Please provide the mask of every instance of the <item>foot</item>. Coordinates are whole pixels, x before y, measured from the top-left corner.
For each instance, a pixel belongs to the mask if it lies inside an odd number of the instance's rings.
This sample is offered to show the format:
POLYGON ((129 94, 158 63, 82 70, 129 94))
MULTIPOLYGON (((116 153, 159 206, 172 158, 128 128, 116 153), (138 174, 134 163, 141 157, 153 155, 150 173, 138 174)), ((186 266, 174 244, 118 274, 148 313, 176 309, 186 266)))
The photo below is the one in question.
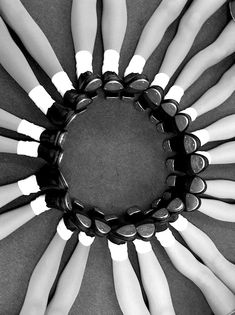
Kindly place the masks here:
POLYGON ((170 205, 171 205, 171 209, 168 210, 171 212, 178 213, 178 214, 185 210, 188 211, 193 211, 199 208, 200 204, 200 199, 195 195, 194 194, 182 191, 180 193, 179 191, 175 189, 172 189, 168 191, 164 194, 167 194, 167 198, 171 200, 170 205))
POLYGON ((176 101, 172 100, 165 100, 154 110, 153 110, 150 116, 150 120, 154 123, 158 123, 162 121, 164 122, 168 120, 168 119, 172 119, 177 113, 178 111, 178 104, 176 101))
MULTIPOLYGON (((162 96, 161 97, 160 94, 163 95, 163 89, 161 93, 160 90, 157 90, 156 87, 150 87, 140 95, 136 102, 136 107, 139 107, 140 110, 148 110, 146 109, 156 110, 159 106, 161 102, 162 96), (160 96, 158 97, 156 96, 154 97, 151 95, 154 93, 155 93, 160 96)), ((159 89, 161 89, 160 87, 159 89)))
POLYGON ((121 78, 114 72, 108 71, 103 74, 103 87, 105 94, 105 95, 107 98, 112 97, 119 97, 119 93, 123 90, 123 86, 121 78))
POLYGON ((68 189, 68 185, 64 177, 58 168, 54 167, 50 165, 46 165, 40 169, 36 174, 37 183, 39 186, 41 191, 52 189, 62 190, 66 190, 68 189))
POLYGON ((72 109, 77 113, 80 113, 86 110, 88 106, 92 101, 92 100, 90 97, 83 93, 78 93, 77 90, 69 90, 71 91, 67 91, 64 96, 64 104, 72 109))
POLYGON ((56 147, 62 147, 65 141, 67 133, 66 131, 52 130, 50 130, 46 129, 41 135, 39 140, 42 144, 49 145, 56 147))
POLYGON ((188 175, 183 176, 179 176, 172 174, 173 175, 169 175, 166 181, 167 185, 170 187, 175 187, 176 190, 181 191, 185 190, 191 193, 196 194, 200 194, 205 192, 207 187, 206 183, 201 177, 197 176, 186 176, 188 175))
POLYGON ((93 72, 88 71, 81 74, 78 79, 78 89, 87 93, 93 93, 97 91, 102 85, 102 81, 99 75, 93 73, 93 72))
POLYGON ((175 124, 179 132, 183 132, 183 131, 187 130, 191 122, 192 121, 190 116, 184 113, 178 113, 175 117, 175 124))
POLYGON ((140 93, 144 91, 148 88, 149 84, 149 82, 147 76, 143 74, 135 73, 131 73, 125 77, 124 80, 125 89, 128 91, 135 93, 140 93))
POLYGON ((46 161, 50 164, 54 165, 58 165, 60 164, 63 157, 63 153, 60 149, 52 148, 47 147, 41 144, 40 144, 38 148, 38 156, 46 161))
POLYGON ((71 211, 72 209, 71 199, 70 198, 68 192, 63 190, 58 190, 60 191, 51 191, 47 193, 45 199, 47 206, 47 207, 57 209, 63 211, 71 211))
POLYGON ((69 125, 72 121, 72 120, 76 118, 77 114, 72 110, 60 104, 55 102, 49 109, 46 115, 47 117, 51 122, 53 124, 58 127, 62 128, 69 125))

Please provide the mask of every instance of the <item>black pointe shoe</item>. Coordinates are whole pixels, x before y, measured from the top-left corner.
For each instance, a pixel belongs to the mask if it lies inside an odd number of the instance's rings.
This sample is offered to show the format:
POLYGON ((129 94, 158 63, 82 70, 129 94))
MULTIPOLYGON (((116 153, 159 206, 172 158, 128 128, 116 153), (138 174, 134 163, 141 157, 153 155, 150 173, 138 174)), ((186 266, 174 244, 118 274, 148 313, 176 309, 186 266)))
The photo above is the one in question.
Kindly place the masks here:
POLYGON ((38 148, 38 156, 46 161, 50 164, 54 165, 58 165, 60 164, 63 157, 63 153, 61 150, 54 148, 50 148, 45 146, 41 144, 40 144, 38 148))
POLYGON ((131 73, 125 77, 124 78, 124 85, 126 90, 131 93, 136 93, 136 94, 140 93, 144 91, 148 88, 149 84, 149 81, 146 75, 137 73, 131 73))
POLYGON ((85 92, 89 94, 90 92, 94 96, 96 91, 102 86, 102 81, 99 75, 92 73, 94 72, 86 71, 79 76, 78 83, 78 89, 85 92))
POLYGON ((108 71, 104 73, 102 78, 103 80, 103 87, 105 94, 106 98, 118 98, 119 96, 121 91, 123 90, 123 86, 121 78, 114 72, 108 71))
POLYGON ((155 104, 155 107, 158 107, 161 103, 164 95, 164 91, 160 86, 152 85, 144 92, 146 98, 151 104, 155 104))
POLYGON ((199 138, 193 134, 185 134, 184 137, 184 148, 186 153, 189 154, 194 152, 198 150, 201 146, 201 142, 199 138))
POLYGON ((173 174, 168 176, 166 182, 169 187, 174 187, 179 191, 185 190, 193 194, 200 194, 205 192, 207 188, 207 184, 206 183, 201 177, 197 176, 178 176, 173 174))
POLYGON ((47 190, 51 189, 64 190, 68 189, 68 185, 64 177, 58 168, 48 165, 46 165, 40 169, 35 175, 36 175, 37 184, 39 185, 41 191, 47 190))
POLYGON ((44 130, 40 136, 40 137, 39 141, 44 144, 49 145, 51 145, 57 147, 62 147, 65 141, 67 132, 65 131, 54 130, 50 130, 46 129, 47 130, 44 130))
POLYGON ((164 122, 168 120, 169 119, 171 119, 177 114, 178 110, 178 104, 176 101, 172 100, 164 100, 156 110, 153 110, 150 116, 150 121, 154 123, 158 123, 162 121, 164 122))
POLYGON ((111 228, 107 221, 105 220, 105 216, 103 212, 98 208, 94 208, 89 211, 89 215, 92 219, 92 228, 94 232, 95 235, 102 237, 106 236, 111 230, 111 228))
POLYGON ((92 101, 92 100, 90 97, 83 93, 78 93, 77 90, 69 90, 71 91, 67 91, 64 96, 64 102, 65 106, 69 107, 77 113, 80 113, 86 110, 88 106, 92 101))
POLYGON ((190 175, 198 174, 204 170, 209 166, 209 162, 207 158, 203 155, 196 153, 189 155, 178 155, 173 158, 170 158, 166 160, 166 165, 168 169, 172 172, 181 172, 190 175))
POLYGON ((156 110, 160 104, 161 103, 156 103, 151 100, 148 96, 148 93, 149 89, 148 89, 142 93, 138 98, 135 103, 135 108, 138 110, 143 111, 148 110, 146 109, 156 110))
POLYGON ((75 119, 77 115, 74 111, 69 108, 67 108, 64 106, 60 104, 55 102, 48 110, 46 115, 49 120, 51 121, 51 123, 58 127, 64 127, 68 125, 75 119))
POLYGON ((177 128, 178 131, 181 132, 186 131, 189 126, 191 122, 192 121, 190 116, 184 113, 178 113, 177 115, 176 113, 175 120, 175 124, 177 128))
POLYGON ((72 231, 76 230, 86 232, 88 232, 92 224, 92 222, 91 220, 85 211, 83 205, 77 200, 75 200, 72 205, 72 211, 71 211, 66 214, 67 216, 67 221, 69 224, 72 231))
POLYGON ((185 153, 184 140, 184 135, 179 135, 163 141, 163 148, 165 152, 172 152, 185 153))
POLYGON ((159 122, 156 126, 158 132, 163 133, 179 133, 178 128, 176 126, 174 117, 169 117, 168 119, 163 122, 159 122))
POLYGON ((199 198, 195 195, 194 194, 182 191, 181 192, 176 190, 177 189, 173 189, 169 191, 168 191, 163 194, 168 195, 167 198, 170 199, 171 199, 170 206, 171 204, 171 209, 168 210, 171 212, 180 213, 184 211, 193 211, 198 209, 201 203, 200 198, 199 198), (181 202, 181 206, 180 204, 181 202))
POLYGON ((72 210, 72 206, 70 197, 67 191, 60 190, 58 191, 54 190, 47 193, 46 192, 45 199, 46 203, 48 208, 52 208, 57 209, 63 211, 70 211, 72 210))

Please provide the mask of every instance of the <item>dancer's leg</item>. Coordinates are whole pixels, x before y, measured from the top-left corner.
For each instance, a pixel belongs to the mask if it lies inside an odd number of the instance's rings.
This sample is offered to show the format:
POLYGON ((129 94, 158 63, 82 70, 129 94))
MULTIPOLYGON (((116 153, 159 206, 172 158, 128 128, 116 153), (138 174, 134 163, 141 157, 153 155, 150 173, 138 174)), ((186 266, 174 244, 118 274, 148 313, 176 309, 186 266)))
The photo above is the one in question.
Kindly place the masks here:
POLYGON ((187 1, 188 0, 183 0, 171 1, 163 0, 157 8, 145 26, 139 39, 134 55, 125 71, 125 76, 131 73, 142 73, 145 64, 148 59, 159 44, 166 31, 169 26, 179 15, 187 1))
POLYGON ((118 74, 119 70, 119 63, 120 53, 122 45, 126 30, 127 22, 127 15, 126 0, 118 0, 120 1, 112 0, 103 0, 102 30, 104 49, 104 56, 102 72, 104 73, 108 71, 116 72, 114 73, 118 74))
POLYGON ((113 266, 113 273, 115 290, 118 302, 122 311, 124 315, 134 315, 132 314, 141 315, 150 315, 150 314, 144 302, 139 282, 135 273, 128 258, 127 248, 127 244, 120 245, 116 245, 110 242, 108 243, 111 254, 113 266))
POLYGON ((45 196, 40 196, 29 204, 13 210, 7 212, 0 215, 0 240, 6 237, 30 220, 36 216, 34 215, 38 215, 45 211, 49 210, 49 209, 46 204, 45 200, 45 196))
POLYGON ((217 11, 221 5, 227 1, 225 0, 210 0, 205 2, 204 0, 194 0, 181 20, 177 33, 175 37, 169 46, 160 69, 158 73, 164 73, 171 77, 177 69, 188 53, 194 41, 196 36, 207 19, 216 11, 217 11))
POLYGON ((138 260, 140 265, 141 277, 143 283, 144 289, 147 295, 151 315, 174 315, 175 313, 172 303, 170 292, 167 280, 163 270, 154 253, 151 246, 150 242, 146 242, 139 240, 135 240, 134 242, 138 256, 138 260))
POLYGON ((181 113, 185 113, 189 115, 192 121, 196 119, 198 117, 221 105, 224 101, 230 97, 234 91, 235 81, 235 65, 233 65, 229 70, 225 72, 221 78, 218 83, 211 88, 204 94, 190 107, 185 109, 186 110, 181 111, 181 113))
POLYGON ((206 180, 207 187, 205 193, 206 194, 213 197, 217 198, 226 199, 235 199, 235 193, 234 195, 235 189, 235 181, 227 180, 206 180))
POLYGON ((48 306, 45 315, 56 315, 61 314, 65 315, 68 314, 79 292, 81 285, 86 266, 87 260, 89 255, 90 247, 94 239, 95 238, 87 236, 82 231, 79 235, 79 242, 76 247, 70 259, 61 275, 54 295, 48 306))
POLYGON ((178 271, 195 283, 200 289, 204 295, 208 302, 211 308, 215 315, 223 315, 229 313, 235 309, 235 297, 233 293, 216 277, 210 269, 201 263, 193 256, 189 250, 188 250, 175 239, 170 230, 163 231, 165 232, 156 233, 156 236, 164 247, 166 251, 172 262, 178 271))
POLYGON ((16 33, 19 37, 26 48, 33 57, 52 80, 58 90, 63 97, 66 91, 73 89, 72 83, 63 69, 57 58, 55 53, 52 48, 48 40, 45 35, 40 28, 27 11, 23 5, 20 0, 6 1, 8 0, 0 0, 0 9, 1 15, 5 21, 16 33))
POLYGON ((173 87, 169 91, 165 97, 165 99, 171 98, 175 99, 175 94, 177 95, 178 88, 181 92, 180 97, 177 97, 176 100, 179 102, 183 94, 182 90, 184 91, 192 85, 202 74, 205 70, 221 61, 223 59, 231 54, 235 51, 235 43, 231 40, 235 35, 235 24, 232 20, 225 28, 217 39, 217 40, 194 56, 186 65, 176 80, 173 87))
MULTIPOLYGON (((235 141, 231 141, 231 142, 226 143, 218 146, 206 152, 206 155, 208 155, 210 162, 210 164, 228 164, 235 163, 235 141)), ((203 152, 205 151, 200 151, 203 152)))
POLYGON ((45 313, 49 295, 52 286, 55 280, 59 267, 61 259, 66 242, 71 236, 72 232, 66 228, 63 218, 57 226, 57 232, 51 241, 49 245, 39 261, 36 266, 31 276, 26 295, 23 306, 21 310, 20 315, 28 315, 32 314, 39 315, 44 315, 45 313))
POLYGON ((205 264, 210 268, 218 278, 222 280, 225 285, 233 292, 235 293, 235 265, 228 261, 219 251, 209 236, 187 220, 187 219, 180 215, 176 221, 171 224, 181 235, 186 242, 189 247, 196 255, 200 257, 205 264))
POLYGON ((202 212, 204 214, 213 218, 217 220, 228 222, 235 222, 235 207, 233 204, 229 204, 224 202, 212 199, 207 199, 201 198, 201 205, 198 209, 198 211, 202 212))
POLYGON ((77 77, 82 73, 89 71, 93 72, 92 61, 92 57, 94 46, 97 30, 97 19, 96 4, 96 0, 73 0, 72 7, 71 19, 71 23, 72 33, 76 57, 77 77))

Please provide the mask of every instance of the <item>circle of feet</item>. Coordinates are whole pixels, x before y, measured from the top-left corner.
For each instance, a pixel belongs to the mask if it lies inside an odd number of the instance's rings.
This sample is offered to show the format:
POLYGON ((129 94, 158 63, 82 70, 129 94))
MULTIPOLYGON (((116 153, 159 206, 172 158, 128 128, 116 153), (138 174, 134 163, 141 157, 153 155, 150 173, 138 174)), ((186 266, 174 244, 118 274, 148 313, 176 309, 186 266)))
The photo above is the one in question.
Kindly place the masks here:
MULTIPOLYGON (((78 84, 80 93, 72 90, 67 92, 64 98, 66 104, 72 104, 76 112, 66 120, 67 126, 78 115, 78 119, 82 119, 82 115, 89 107, 94 98, 98 99, 103 92, 106 99, 111 100, 116 99, 120 99, 132 101, 134 108, 139 111, 147 112, 149 116, 149 120, 156 125, 158 132, 175 132, 176 136, 163 142, 163 150, 172 152, 176 151, 185 152, 183 159, 179 156, 168 158, 165 163, 167 168, 173 173, 167 177, 166 181, 168 188, 164 193, 153 201, 149 209, 144 210, 134 205, 126 210, 124 214, 118 216, 115 213, 107 215, 97 207, 86 207, 77 199, 71 201, 68 193, 63 194, 62 203, 57 205, 64 213, 63 218, 68 229, 82 231, 91 236, 107 237, 111 241, 118 244, 128 241, 132 241, 137 238, 147 241, 151 240, 154 236, 156 232, 167 230, 169 222, 174 222, 183 211, 195 211, 200 205, 200 199, 196 196, 205 190, 205 182, 200 178, 194 175, 201 171, 207 166, 205 158, 197 154, 186 155, 186 153, 191 153, 197 150, 197 143, 194 142, 195 138, 191 137, 184 132, 187 128, 190 122, 187 116, 182 114, 178 115, 178 104, 175 100, 167 99, 163 100, 163 92, 159 87, 153 86, 149 87, 149 82, 147 77, 142 74, 132 74, 128 76, 123 80, 116 74, 111 72, 107 72, 101 77, 90 72, 86 72, 80 76, 78 84), (177 176, 175 172, 179 172, 184 173, 184 176, 177 176), (189 161, 185 164, 185 158, 189 161), (82 94, 81 87, 83 88, 82 94)), ((62 174, 60 174, 63 184, 63 188, 67 189, 68 185, 62 174)), ((62 157, 57 162, 59 166, 62 157)), ((65 139, 63 138, 61 145, 63 144, 65 139)))

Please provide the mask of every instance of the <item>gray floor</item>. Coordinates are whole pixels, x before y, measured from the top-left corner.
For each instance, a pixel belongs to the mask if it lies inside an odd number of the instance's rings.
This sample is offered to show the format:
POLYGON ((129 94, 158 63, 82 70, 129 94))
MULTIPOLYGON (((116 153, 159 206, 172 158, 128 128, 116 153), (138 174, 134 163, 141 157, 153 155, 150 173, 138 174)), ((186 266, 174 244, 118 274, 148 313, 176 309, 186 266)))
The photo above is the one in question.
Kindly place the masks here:
MULTIPOLYGON (((92 104, 90 110, 71 124, 69 131, 70 137, 65 146, 65 155, 62 165, 62 169, 71 187, 71 194, 87 203, 97 205, 106 212, 121 212, 134 203, 145 208, 155 196, 159 195, 164 187, 164 179, 167 173, 163 166, 165 156, 161 149, 161 143, 164 137, 157 134, 145 115, 134 111, 131 102, 107 102, 101 98, 92 104)), ((54 233, 56 225, 61 215, 58 211, 52 210, 29 222, 10 236, 0 242, 0 315, 17 315, 22 305, 31 273, 54 233)), ((111 269, 111 262, 105 239, 96 239, 91 251, 81 291, 75 302, 70 314, 95 315, 116 315, 121 314, 114 292, 111 269)), ((22 0, 27 9, 47 35, 63 66, 73 80, 75 77, 74 55, 70 27, 70 19, 71 1, 51 0, 22 0)), ((153 242, 154 249, 167 276, 176 313, 182 315, 209 315, 211 312, 205 299, 195 285, 176 271, 163 250, 157 243, 153 242)), ((0 91, 1 107, 21 117, 47 127, 48 123, 42 113, 32 104, 27 96, 1 67, 0 72, 0 91)), ((152 0, 128 0, 128 27, 121 57, 121 71, 123 71, 132 55, 142 28, 160 2, 152 0)), ((227 259, 235 263, 234 224, 224 223, 209 218, 199 213, 193 213, 186 216, 210 236, 227 259)), ((44 161, 23 157, 0 154, 0 185, 12 182, 31 174, 42 165, 44 161)), ((209 70, 189 89, 182 102, 182 108, 189 106, 209 87, 213 85, 219 78, 234 62, 234 55, 209 70)), ((188 58, 213 41, 218 35, 230 19, 227 6, 223 6, 204 26, 197 38, 188 58)), ((235 98, 234 94, 219 108, 201 117, 192 127, 196 129, 205 126, 231 113, 235 113, 234 106, 235 98)), ((146 65, 146 73, 152 79, 160 64, 165 51, 175 32, 177 22, 169 30, 163 40, 146 65)), ((203 174, 204 178, 229 178, 235 180, 234 165, 211 167, 203 174)), ((59 97, 48 78, 30 57, 26 54, 38 78, 54 97, 59 97)), ((95 70, 100 72, 102 56, 101 37, 99 33, 94 56, 95 70)), ((61 266, 61 270, 71 254, 76 242, 75 234, 66 247, 61 266)), ((137 273, 139 272, 136 256, 132 246, 130 246, 130 256, 137 273)), ((16 205, 26 201, 21 199, 14 204, 16 205)), ((1 213, 8 208, 0 209, 1 213)))

